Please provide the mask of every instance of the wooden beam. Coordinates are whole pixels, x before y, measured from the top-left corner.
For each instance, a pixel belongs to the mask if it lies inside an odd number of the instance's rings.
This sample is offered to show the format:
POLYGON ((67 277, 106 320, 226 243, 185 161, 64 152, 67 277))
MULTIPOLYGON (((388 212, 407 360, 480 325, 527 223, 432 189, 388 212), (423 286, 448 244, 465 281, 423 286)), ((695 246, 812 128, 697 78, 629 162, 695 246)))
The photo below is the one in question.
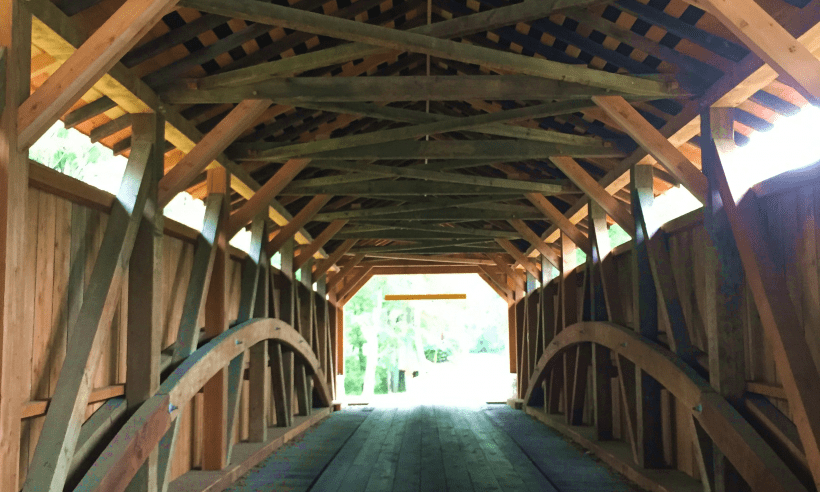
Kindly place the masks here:
MULTIPOLYGON (((311 104, 299 102, 297 106, 352 115, 363 116, 386 120, 421 124, 458 119, 458 117, 394 107, 367 103, 323 103, 311 104)), ((590 137, 578 138, 578 135, 573 135, 524 126, 497 123, 473 127, 470 131, 486 134, 528 140, 548 142, 575 143, 589 143, 590 137)), ((564 112, 576 107, 581 110, 589 105, 584 101, 568 101, 554 106, 556 112, 564 112)), ((537 111, 538 107, 520 108, 524 111, 537 111)), ((455 96, 457 101, 459 97, 467 99, 467 95, 463 91, 459 96, 455 96)), ((477 94, 478 99, 486 96, 477 94)), ((399 81, 408 77, 398 77, 399 81)), ((420 80, 427 80, 425 76, 420 80)), ((527 116, 531 118, 536 116, 527 116)))
MULTIPOLYGON (((709 239, 703 253, 706 272, 704 290, 708 300, 703 309, 707 344, 709 383, 735 407, 741 407, 746 389, 746 362, 744 338, 743 301, 746 294, 746 283, 741 260, 720 195, 714 169, 721 164, 711 134, 711 116, 706 110, 701 116, 701 151, 703 167, 709 186, 704 212, 704 225, 709 239)), ((724 453, 713 445, 713 476, 718 491, 737 481, 735 468, 726 461, 724 453)))
POLYGON ((372 277, 371 273, 374 267, 371 265, 365 265, 353 272, 353 274, 346 279, 344 285, 338 288, 336 293, 338 298, 345 304, 349 299, 348 294, 351 294, 355 289, 356 291, 368 280, 372 277))
MULTIPOLYGON (((222 470, 228 463, 228 412, 229 369, 223 368, 204 384, 203 391, 203 418, 209 424, 203 428, 202 470, 222 470)), ((217 230, 214 246, 215 255, 205 307, 205 335, 214 338, 228 329, 228 295, 230 291, 228 285, 228 238, 224 227, 217 230)), ((227 225, 229 209, 228 197, 230 177, 224 168, 219 167, 208 170, 207 176, 208 194, 223 199, 221 223, 227 225)))
POLYGON ((20 283, 25 271, 27 219, 26 214, 29 174, 28 149, 18 150, 17 106, 29 95, 31 48, 31 14, 21 0, 0 0, 0 49, 3 53, 0 72, 0 395, 0 471, 0 490, 19 490, 21 450, 21 409, 30 394, 26 376, 31 360, 25 355, 31 351, 32 332, 20 329, 26 314, 25 290, 20 283))
POLYGON ((18 113, 19 139, 18 147, 26 148, 33 144, 40 136, 106 73, 117 63, 119 59, 141 39, 156 23, 165 14, 177 4, 175 0, 128 0, 112 15, 70 56, 20 107, 18 113))
MULTIPOLYGON (((535 106, 457 118, 447 118, 443 120, 404 127, 327 139, 284 145, 274 144, 257 152, 251 151, 248 156, 254 160, 279 160, 319 153, 387 143, 456 131, 468 130, 481 126, 525 119, 538 118, 575 112, 589 105, 585 102, 549 103, 535 106)), ((541 141, 546 142, 581 146, 604 147, 604 141, 599 139, 560 133, 543 131, 541 135, 541 141)), ((515 129, 511 127, 511 133, 515 135, 515 129)))
MULTIPOLYGON (((343 266, 341 270, 335 275, 327 280, 327 288, 329 292, 334 291, 336 286, 342 281, 343 281, 348 274, 352 272, 355 267, 364 259, 365 255, 363 254, 356 254, 350 262, 343 266)), ((337 299, 338 298, 342 297, 337 295, 337 299)))
MULTIPOLYGON (((557 193, 562 189, 562 185, 529 181, 486 177, 402 167, 386 166, 349 162, 331 162, 326 161, 313 163, 316 167, 368 173, 378 176, 397 177, 403 177, 438 182, 447 182, 457 184, 504 188, 514 190, 527 190, 551 194, 557 193)), ((499 141, 514 146, 520 142, 499 141)), ((456 142, 435 142, 438 143, 447 144, 456 142)), ((481 151, 480 146, 474 150, 481 151)))
MULTIPOLYGON (((492 160, 510 162, 524 160, 544 158, 557 155, 566 155, 578 157, 623 157, 623 153, 616 149, 597 145, 577 145, 521 140, 512 142, 505 140, 461 140, 457 141, 398 141, 387 144, 374 144, 338 150, 313 153, 302 155, 315 160, 395 160, 418 159, 455 159, 492 160)), ((261 160, 282 161, 281 157, 244 157, 240 155, 234 157, 240 160, 261 160)))
POLYGON ((590 250, 590 246, 588 238, 548 200, 542 194, 532 193, 524 194, 528 200, 545 215, 547 219, 568 235, 573 242, 586 253, 589 254, 590 250))
MULTIPOLYGON (((365 219, 375 216, 388 215, 396 213, 419 212, 466 205, 484 204, 497 201, 498 197, 480 197, 464 199, 435 199, 417 203, 407 202, 394 206, 371 208, 362 208, 323 213, 316 215, 316 220, 357 219, 365 219)), ((380 232, 395 231, 395 228, 389 227, 374 228, 363 227, 359 229, 346 230, 344 234, 357 234, 371 232, 380 232)), ((436 234, 446 234, 448 229, 438 228, 434 231, 426 231, 436 234)), ((464 235, 463 228, 459 228, 464 235)), ((511 199, 516 195, 510 195, 511 199)))
POLYGON ((293 217, 293 220, 283 227, 271 238, 266 250, 271 257, 283 246, 288 239, 292 239, 294 235, 318 213, 321 208, 329 202, 332 197, 331 195, 316 195, 312 200, 301 209, 297 215, 293 217))
POLYGON ((311 244, 305 247, 294 261, 294 267, 298 269, 302 267, 307 261, 313 257, 316 253, 321 248, 340 231, 348 221, 344 219, 339 219, 331 222, 314 240, 311 244))
MULTIPOLYGON (((511 194, 521 196, 508 188, 500 188, 485 186, 417 180, 398 181, 390 180, 374 180, 367 182, 326 186, 303 186, 296 182, 282 190, 280 194, 284 196, 310 196, 322 193, 343 196, 397 196, 426 195, 430 196, 443 195, 463 195, 496 196, 501 195, 498 199, 509 199, 511 194)), ((553 183, 561 186, 561 191, 554 194, 578 193, 576 188, 567 183, 558 181, 553 183)), ((456 175, 455 179, 461 179, 456 175)), ((471 178, 475 176, 467 176, 471 178)))
POLYGON ((110 326, 120 294, 120 286, 133 249, 151 182, 152 170, 148 165, 152 150, 151 144, 140 142, 132 151, 101 245, 89 284, 98 294, 85 297, 77 317, 69 328, 73 341, 67 345, 66 358, 60 373, 50 410, 45 419, 42 434, 45 438, 38 441, 31 464, 31 468, 39 471, 28 476, 24 487, 24 491, 57 490, 63 488, 73 456, 91 388, 91 374, 98 361, 90 356, 97 353, 107 341, 110 326))
POLYGON ((631 234, 635 228, 633 219, 626 207, 617 200, 608 192, 578 164, 572 157, 561 156, 549 158, 557 167, 585 193, 593 200, 599 204, 612 218, 616 222, 626 231, 631 234))
POLYGON ((276 196, 286 186, 307 166, 310 161, 309 159, 291 159, 284 164, 261 188, 254 193, 252 197, 248 198, 247 202, 231 215, 231 221, 228 230, 229 237, 233 237, 240 228, 245 226, 256 214, 266 209, 276 196))
POLYGON ((6 46, 0 46, 0 114, 4 111, 5 107, 6 93, 6 89, 7 81, 6 83, 7 71, 7 58, 8 58, 6 46))
POLYGON ((536 265, 531 261, 514 245, 508 240, 501 238, 496 238, 495 241, 509 254, 531 274, 536 278, 540 278, 540 271, 536 265))
POLYGON ((492 254, 490 257, 508 278, 511 283, 511 287, 513 290, 513 294, 518 291, 523 291, 525 286, 525 274, 513 269, 512 266, 505 261, 503 255, 499 254, 492 254))
POLYGON ((350 288, 341 299, 342 306, 343 305, 350 301, 367 283, 375 275, 371 272, 363 276, 354 284, 350 288))
POLYGON ((496 70, 507 71, 616 90, 626 91, 634 94, 663 97, 668 94, 669 86, 661 81, 612 74, 582 67, 509 53, 505 53, 487 48, 438 39, 431 36, 408 31, 400 31, 386 28, 294 9, 271 4, 257 5, 254 1, 200 0, 183 0, 181 5, 222 15, 228 17, 269 24, 305 32, 374 45, 393 50, 415 52, 442 58, 477 64, 496 70))
MULTIPOLYGON (((636 440, 639 464, 647 468, 657 468, 663 466, 663 449, 661 441, 661 425, 660 386, 657 381, 646 374, 640 367, 636 366, 635 373, 636 407, 636 440)), ((633 328, 649 340, 657 341, 659 329, 658 322, 658 300, 649 259, 648 242, 651 238, 646 235, 644 229, 640 227, 640 220, 636 220, 636 228, 633 235, 632 272, 633 302, 632 312, 636 313, 633 323, 633 328)), ((646 165, 637 165, 632 168, 631 179, 631 191, 633 216, 640 215, 651 206, 653 196, 652 166, 646 165)))
POLYGON ((416 294, 414 295, 384 295, 384 301, 420 300, 463 300, 467 299, 467 294, 416 294))
POLYGON ((313 273, 313 277, 317 279, 321 279, 323 275, 339 261, 345 253, 346 253, 356 244, 357 240, 355 239, 347 239, 340 244, 328 257, 315 265, 313 273))
POLYGON ((159 202, 160 206, 164 206, 172 200, 175 195, 189 187, 193 180, 204 171, 206 167, 249 127, 254 124, 257 119, 271 104, 271 100, 246 100, 241 102, 189 151, 160 181, 160 193, 159 202))
POLYGON ((260 265, 262 264, 263 246, 267 239, 267 235, 264 216, 260 215, 253 219, 251 230, 251 239, 247 256, 242 262, 239 306, 236 320, 241 323, 254 317, 254 310, 257 304, 258 291, 260 283, 264 284, 265 279, 261 277, 260 265))
POLYGON ((656 129, 633 107, 624 98, 617 96, 597 96, 592 99, 604 111, 643 148, 651 155, 669 172, 685 186, 701 203, 705 203, 708 190, 706 179, 700 171, 665 137, 656 129))
MULTIPOLYGON (((610 95, 611 91, 579 84, 524 75, 497 75, 424 76, 396 76, 378 77, 298 77, 286 78, 274 76, 263 81, 226 86, 209 87, 208 78, 195 80, 190 85, 185 81, 171 86, 162 92, 162 99, 171 104, 216 103, 237 103, 248 98, 264 98, 274 100, 281 104, 345 113, 352 109, 352 114, 357 114, 356 105, 345 106, 344 103, 415 101, 429 100, 434 101, 461 101, 477 99, 496 100, 545 100, 573 100, 583 108, 592 106, 588 98, 598 95, 610 95), (191 88, 194 83, 200 87, 191 88)), ((454 118, 429 115, 427 121, 445 121, 454 118)), ((410 114, 419 112, 407 110, 391 114, 410 114)), ((630 97, 630 93, 621 91, 621 95, 630 97)), ((369 107, 373 105, 359 105, 361 109, 369 107)), ((383 114, 388 114, 389 109, 385 109, 383 114)))
MULTIPOLYGON (((126 379, 128 383, 125 393, 128 410, 132 412, 155 394, 160 384, 160 354, 162 349, 163 309, 163 264, 162 243, 164 218, 161 207, 157 207, 158 184, 163 168, 164 118, 155 114, 133 115, 133 142, 143 141, 153 146, 148 165, 151 169, 151 187, 146 201, 145 212, 140 223, 129 265, 128 294, 126 365, 126 379)), ((134 492, 151 490, 157 479, 157 465, 158 453, 153 450, 132 481, 130 490, 134 492)))
POLYGON ((517 219, 512 219, 507 221, 522 235, 524 239, 531 243, 549 262, 557 268, 560 268, 560 259, 555 251, 542 240, 523 220, 517 219))
POLYGON ((796 39, 754 0, 733 1, 730 6, 725 2, 713 0, 686 0, 713 15, 758 56, 782 76, 788 77, 797 82, 796 89, 815 105, 820 101, 820 82, 816 76, 820 71, 820 62, 801 42, 796 39))

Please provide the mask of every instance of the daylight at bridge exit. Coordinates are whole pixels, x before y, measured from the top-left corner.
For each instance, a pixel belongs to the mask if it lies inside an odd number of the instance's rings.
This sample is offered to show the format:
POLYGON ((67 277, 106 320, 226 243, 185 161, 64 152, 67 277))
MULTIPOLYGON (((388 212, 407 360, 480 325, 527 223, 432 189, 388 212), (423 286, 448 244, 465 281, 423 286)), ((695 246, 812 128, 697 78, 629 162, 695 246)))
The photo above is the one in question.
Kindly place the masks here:
POLYGON ((246 492, 271 491, 820 492, 820 4, 820 0, 0 0, 0 492, 246 492))

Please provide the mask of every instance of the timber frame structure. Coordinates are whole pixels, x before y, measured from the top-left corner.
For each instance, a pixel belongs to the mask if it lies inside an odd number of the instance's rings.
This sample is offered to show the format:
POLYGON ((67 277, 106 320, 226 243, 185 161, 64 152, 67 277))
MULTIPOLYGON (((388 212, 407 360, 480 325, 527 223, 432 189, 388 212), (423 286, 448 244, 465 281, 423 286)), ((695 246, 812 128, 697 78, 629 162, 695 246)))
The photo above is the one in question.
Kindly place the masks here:
POLYGON ((815 491, 820 483, 820 180, 817 168, 781 175, 734 196, 722 165, 752 134, 820 99, 820 0, 0 0, 0 471, 0 491, 183 490, 224 488, 272 450, 333 410, 337 375, 343 373, 342 308, 374 274, 476 273, 509 304, 510 371, 518 375, 516 405, 576 440, 649 490, 815 491), (120 189, 114 196, 28 160, 28 150, 58 119, 129 159, 120 189), (673 186, 685 186, 704 207, 664 225, 654 219, 653 199, 673 186), (183 190, 207 203, 201 232, 164 218, 162 208, 183 190), (229 247, 228 239, 247 226, 253 238, 248 253, 229 247), (633 240, 611 249, 607 227, 617 223, 633 240), (586 252, 586 263, 576 266, 576 249, 586 252), (282 268, 273 268, 269 259, 279 252, 282 268))

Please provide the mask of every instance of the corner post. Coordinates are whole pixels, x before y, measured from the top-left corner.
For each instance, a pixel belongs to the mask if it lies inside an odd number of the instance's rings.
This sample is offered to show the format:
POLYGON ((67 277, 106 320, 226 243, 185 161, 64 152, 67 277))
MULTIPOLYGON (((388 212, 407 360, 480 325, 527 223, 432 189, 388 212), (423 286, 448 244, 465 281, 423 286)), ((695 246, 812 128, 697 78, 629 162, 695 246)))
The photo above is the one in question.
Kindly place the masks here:
POLYGON ((28 189, 28 148, 18 149, 17 109, 29 95, 31 16, 21 0, 0 0, 0 50, 4 51, 5 69, 0 65, 0 395, 0 461, 0 490, 20 490, 20 471, 21 409, 28 391, 26 385, 24 356, 26 346, 31 343, 30 334, 20 333, 18 328, 24 317, 24 291, 18 287, 23 274, 25 251, 26 209, 28 189))

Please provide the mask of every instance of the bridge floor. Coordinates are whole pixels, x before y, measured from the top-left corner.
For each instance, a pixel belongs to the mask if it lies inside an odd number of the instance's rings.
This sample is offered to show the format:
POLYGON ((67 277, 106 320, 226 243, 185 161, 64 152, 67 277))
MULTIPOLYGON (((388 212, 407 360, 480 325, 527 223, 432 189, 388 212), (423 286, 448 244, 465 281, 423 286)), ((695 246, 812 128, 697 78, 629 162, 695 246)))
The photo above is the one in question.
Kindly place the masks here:
POLYGON ((239 480, 230 490, 244 492, 270 490, 307 491, 481 491, 485 490, 559 492, 625 492, 638 490, 547 427, 504 405, 490 405, 478 408, 423 406, 395 408, 381 407, 350 407, 329 417, 303 434, 300 438, 281 448, 239 480))

